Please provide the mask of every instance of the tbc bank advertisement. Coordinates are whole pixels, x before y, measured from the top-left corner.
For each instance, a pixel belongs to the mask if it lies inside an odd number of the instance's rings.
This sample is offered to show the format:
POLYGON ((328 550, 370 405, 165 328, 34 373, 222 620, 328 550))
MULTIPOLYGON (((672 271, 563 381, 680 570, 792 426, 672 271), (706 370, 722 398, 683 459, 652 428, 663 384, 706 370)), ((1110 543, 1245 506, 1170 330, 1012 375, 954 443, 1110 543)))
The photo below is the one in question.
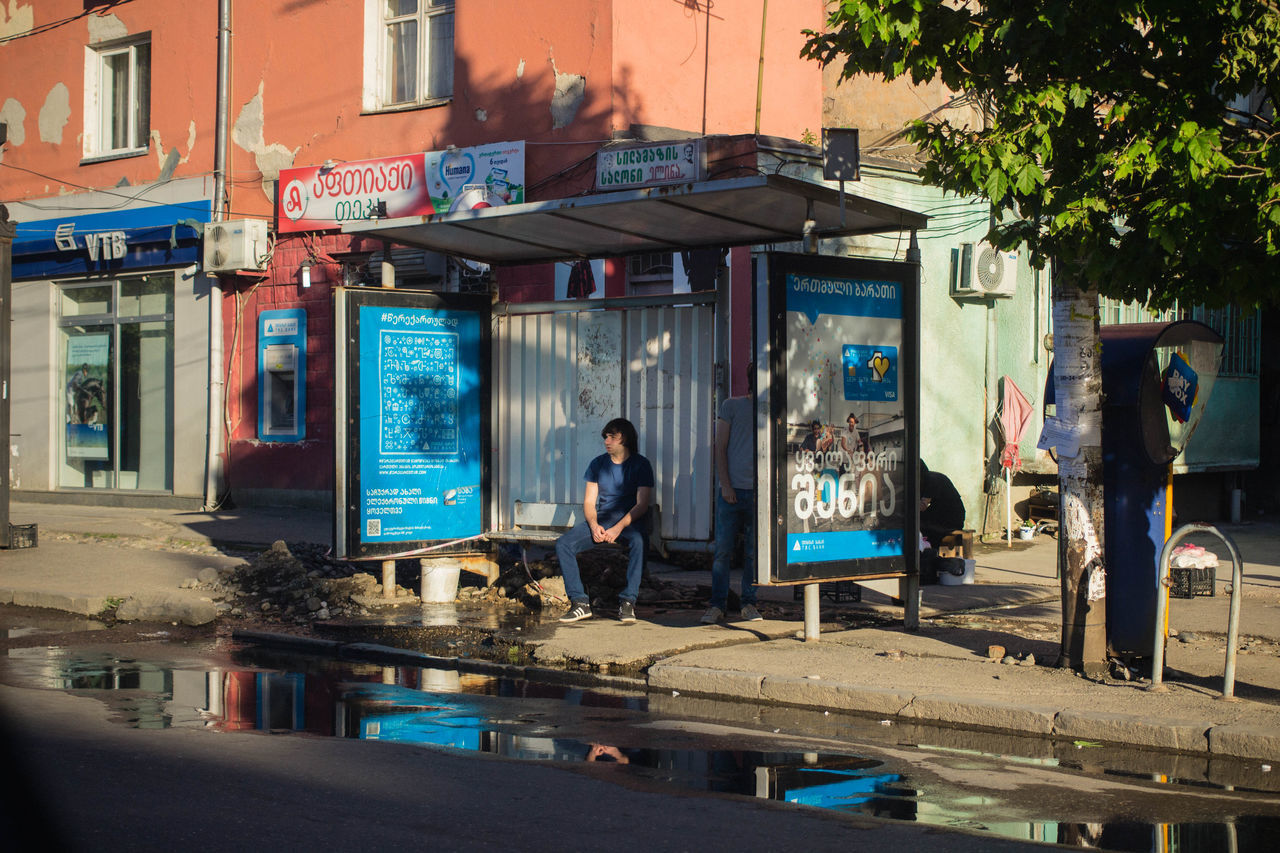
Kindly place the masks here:
POLYGON ((476 312, 363 305, 359 307, 359 381, 361 392, 359 432, 360 483, 359 492, 359 537, 365 544, 458 539, 482 532, 481 388, 482 338, 481 317, 476 312))
POLYGON ((903 555, 907 492, 904 465, 905 412, 900 357, 903 352, 903 282, 788 271, 785 276, 786 428, 781 514, 785 520, 785 565, 873 560, 880 571, 903 555))

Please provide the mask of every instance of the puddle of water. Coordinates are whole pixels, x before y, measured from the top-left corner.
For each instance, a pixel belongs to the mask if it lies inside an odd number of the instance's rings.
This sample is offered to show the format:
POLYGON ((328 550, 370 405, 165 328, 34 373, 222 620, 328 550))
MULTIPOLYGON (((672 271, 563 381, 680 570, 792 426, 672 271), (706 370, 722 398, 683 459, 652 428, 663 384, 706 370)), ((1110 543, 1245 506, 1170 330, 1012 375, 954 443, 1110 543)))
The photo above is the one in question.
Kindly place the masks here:
MULTIPOLYGON (((594 689, 454 671, 280 656, 250 648, 223 666, 153 662, 51 648, 11 650, 6 680, 26 686, 93 692, 113 706, 119 719, 139 728, 186 727, 289 732, 450 747, 522 760, 593 764, 653 787, 751 796, 816 808, 978 831, 1010 838, 1141 853, 1268 849, 1280 830, 1280 818, 1235 815, 1216 822, 1148 823, 1137 819, 1078 824, 1037 818, 992 795, 913 778, 917 770, 906 760, 898 767, 874 758, 843 753, 707 748, 707 736, 647 726, 648 696, 611 689, 594 689)), ((956 766, 1020 762, 1050 769, 1064 762, 950 750, 956 766)), ((1040 783, 1070 788, 1074 778, 1064 773, 1060 781, 1040 783)), ((919 745, 937 754, 948 750, 919 745)))
POLYGON ((18 616, 6 611, 0 613, 0 628, 10 640, 34 636, 90 631, 106 630, 107 626, 101 622, 90 618, 61 614, 39 615, 24 608, 18 616))

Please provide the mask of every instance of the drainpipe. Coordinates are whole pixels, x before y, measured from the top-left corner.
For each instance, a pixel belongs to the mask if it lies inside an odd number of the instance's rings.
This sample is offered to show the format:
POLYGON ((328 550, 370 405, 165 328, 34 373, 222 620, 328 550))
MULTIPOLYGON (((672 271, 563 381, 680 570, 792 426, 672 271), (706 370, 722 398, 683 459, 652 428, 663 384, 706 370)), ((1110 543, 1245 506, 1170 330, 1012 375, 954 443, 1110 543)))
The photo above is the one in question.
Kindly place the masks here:
MULTIPOLYGON (((761 37, 758 66, 757 87, 754 134, 758 137, 760 133, 761 125, 762 96, 765 54, 767 12, 768 0, 764 0, 762 8, 761 37)), ((710 11, 708 7, 708 20, 710 11)))
MULTIPOLYGON (((210 275, 209 334, 209 382, 206 473, 204 504, 205 510, 213 510, 219 505, 223 482, 224 466, 223 456, 224 448, 223 408, 224 394, 223 309, 223 289, 220 277, 210 275)), ((225 220, 227 184, 226 176, 227 164, 228 118, 229 109, 231 0, 218 0, 218 44, 214 176, 214 203, 211 217, 214 222, 225 220)))

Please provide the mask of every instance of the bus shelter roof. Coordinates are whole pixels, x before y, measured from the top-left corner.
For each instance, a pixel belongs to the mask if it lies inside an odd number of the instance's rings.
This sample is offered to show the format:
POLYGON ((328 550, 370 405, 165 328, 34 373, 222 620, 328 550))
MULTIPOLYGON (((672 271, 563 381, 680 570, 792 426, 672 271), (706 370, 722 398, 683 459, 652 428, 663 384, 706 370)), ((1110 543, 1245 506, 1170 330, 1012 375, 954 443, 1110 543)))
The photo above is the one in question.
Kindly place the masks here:
POLYGON ((343 231, 496 265, 565 261, 642 253, 798 241, 804 236, 806 222, 812 220, 820 237, 834 237, 925 229, 928 218, 923 214, 845 192, 843 210, 839 189, 780 175, 754 175, 745 177, 612 192, 447 213, 343 223, 343 231))

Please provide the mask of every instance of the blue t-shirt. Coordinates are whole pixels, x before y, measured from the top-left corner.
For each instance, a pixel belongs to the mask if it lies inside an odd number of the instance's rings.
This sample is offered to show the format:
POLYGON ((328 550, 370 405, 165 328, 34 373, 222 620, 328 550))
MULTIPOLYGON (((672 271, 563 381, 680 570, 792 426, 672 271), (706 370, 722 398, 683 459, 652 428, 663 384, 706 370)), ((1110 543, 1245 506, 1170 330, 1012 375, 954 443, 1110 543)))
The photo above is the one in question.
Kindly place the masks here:
POLYGON ((598 495, 596 504, 597 520, 600 525, 607 528, 615 524, 636 505, 638 488, 653 488, 655 483, 653 470, 648 460, 638 453, 632 453, 620 464, 614 464, 608 453, 595 457, 589 465, 585 475, 586 482, 595 482, 598 487, 598 495))

